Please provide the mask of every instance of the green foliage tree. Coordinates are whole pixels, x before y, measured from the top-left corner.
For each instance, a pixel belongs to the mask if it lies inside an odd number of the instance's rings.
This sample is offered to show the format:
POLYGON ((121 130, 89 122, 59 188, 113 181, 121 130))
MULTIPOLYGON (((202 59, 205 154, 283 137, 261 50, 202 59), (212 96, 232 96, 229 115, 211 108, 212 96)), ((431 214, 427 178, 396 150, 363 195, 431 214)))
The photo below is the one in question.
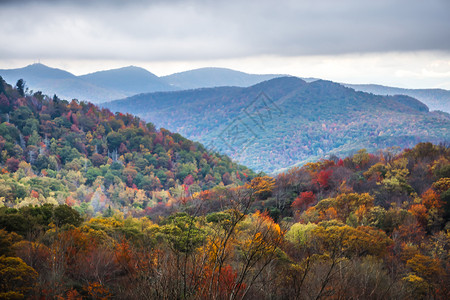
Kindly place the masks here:
POLYGON ((19 79, 16 83, 16 88, 19 93, 19 95, 23 97, 25 94, 25 81, 23 79, 19 79))

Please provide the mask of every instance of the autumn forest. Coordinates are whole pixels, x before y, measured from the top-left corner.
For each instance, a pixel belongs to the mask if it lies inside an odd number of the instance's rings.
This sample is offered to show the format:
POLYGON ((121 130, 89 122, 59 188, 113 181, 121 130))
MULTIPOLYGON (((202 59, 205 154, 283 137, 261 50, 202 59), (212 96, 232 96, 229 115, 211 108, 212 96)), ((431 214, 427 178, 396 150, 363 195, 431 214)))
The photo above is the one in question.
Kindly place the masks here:
POLYGON ((69 101, 26 90, 24 82, 19 80, 14 87, 0 79, 0 299, 412 299, 450 299, 450 149, 448 144, 420 143, 409 149, 388 148, 373 152, 362 149, 346 157, 332 156, 272 175, 257 173, 219 153, 210 151, 201 144, 128 114, 115 113, 87 102, 69 101))

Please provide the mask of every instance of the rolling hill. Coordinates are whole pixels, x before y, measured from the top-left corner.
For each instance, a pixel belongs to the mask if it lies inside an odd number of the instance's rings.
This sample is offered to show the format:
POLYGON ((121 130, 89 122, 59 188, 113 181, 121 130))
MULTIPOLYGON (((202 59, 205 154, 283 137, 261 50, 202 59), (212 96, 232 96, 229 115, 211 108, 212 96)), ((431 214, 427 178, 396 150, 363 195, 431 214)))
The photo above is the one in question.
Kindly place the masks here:
POLYGON ((131 96, 139 93, 161 91, 172 91, 178 89, 171 86, 157 76, 142 68, 131 66, 122 68, 103 71, 77 76, 66 71, 46 66, 42 64, 33 64, 23 68, 3 70, 0 70, 0 75, 8 82, 16 83, 18 79, 24 79, 28 88, 35 91, 41 91, 45 94, 56 95, 65 99, 75 99, 97 103, 119 98, 131 96))
POLYGON ((429 112, 428 107, 416 99, 406 96, 380 96, 357 91, 333 82, 320 80, 308 83, 296 77, 282 77, 260 83, 250 87, 224 87, 162 93, 143 94, 103 104, 102 105, 114 111, 134 113, 146 120, 150 120, 157 125, 180 133, 229 155, 240 162, 260 171, 272 172, 332 154, 347 155, 361 148, 366 148, 370 151, 391 146, 410 147, 422 141, 441 142, 450 140, 450 115, 440 112, 429 112))
POLYGON ((79 76, 78 78, 82 79, 90 83, 108 90, 118 90, 128 95, 132 95, 152 91, 172 91, 178 89, 173 87, 157 76, 145 69, 133 66, 129 66, 123 68, 101 71, 79 76))
POLYGON ((444 112, 450 113, 450 91, 442 89, 408 89, 393 87, 371 84, 342 84, 348 87, 352 88, 356 90, 379 95, 407 95, 415 98, 421 101, 427 105, 431 110, 440 110, 444 112))
POLYGON ((119 97, 125 97, 131 95, 114 89, 109 89, 98 86, 88 81, 82 79, 68 72, 59 69, 51 68, 42 64, 33 64, 23 68, 4 70, 0 70, 0 75, 8 82, 15 83, 19 79, 24 79, 28 88, 31 90, 38 91, 38 90, 50 95, 56 94, 62 98, 69 99, 90 100, 93 102, 107 101, 119 97))
POLYGON ((283 75, 267 74, 261 75, 251 74, 224 68, 201 68, 160 77, 169 84, 180 89, 192 89, 209 87, 230 86, 247 87, 261 82, 267 80, 282 76, 283 75))
MULTIPOLYGON (((284 75, 269 74, 259 75, 246 73, 224 68, 201 68, 160 77, 142 68, 132 66, 96 72, 80 76, 76 76, 66 71, 46 66, 42 64, 34 64, 21 68, 0 70, 0 74, 6 81, 14 83, 19 79, 23 78, 30 90, 38 91, 39 90, 51 95, 55 94, 62 98, 83 100, 98 103, 128 97, 137 94, 164 91, 171 91, 224 86, 248 87, 264 81, 280 77, 284 75)), ((432 110, 439 110, 450 113, 450 91, 441 89, 406 89, 370 84, 341 84, 356 90, 381 95, 407 95, 423 102, 432 110)), ((320 79, 314 78, 301 78, 309 84, 320 79)))
POLYGON ((187 196, 218 186, 225 186, 231 184, 242 185, 254 177, 254 172, 246 167, 237 164, 224 155, 208 152, 203 145, 189 140, 177 133, 173 133, 167 130, 157 130, 153 124, 144 122, 135 116, 127 114, 113 114, 110 110, 101 109, 92 103, 62 100, 57 97, 50 97, 40 94, 24 95, 0 78, 0 177, 0 206, 4 205, 12 207, 20 202, 20 206, 66 203, 84 213, 93 214, 110 209, 138 213, 160 204, 164 206, 171 199, 180 196, 187 196))
POLYGON ((250 74, 233 70, 220 68, 206 68, 193 70, 160 77, 140 67, 130 66, 116 69, 106 70, 78 76, 63 70, 49 67, 40 63, 36 63, 22 68, 0 70, 0 75, 8 82, 15 83, 19 79, 24 79, 28 88, 35 91, 41 91, 45 94, 56 95, 65 99, 75 99, 97 103, 126 97, 142 93, 165 91, 172 91, 205 87, 228 86, 236 86, 247 87, 266 80, 281 76, 282 75, 262 75, 250 74))

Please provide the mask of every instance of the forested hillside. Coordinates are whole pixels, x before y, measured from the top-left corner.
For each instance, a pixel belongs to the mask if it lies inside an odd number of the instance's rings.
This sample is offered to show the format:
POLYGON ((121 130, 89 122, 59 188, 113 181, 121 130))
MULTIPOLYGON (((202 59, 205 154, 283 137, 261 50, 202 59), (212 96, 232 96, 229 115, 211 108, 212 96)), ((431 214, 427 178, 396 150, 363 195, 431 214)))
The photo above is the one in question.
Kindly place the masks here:
POLYGON ((391 149, 372 155, 363 150, 349 158, 324 160, 293 169, 276 177, 257 177, 243 186, 218 187, 178 199, 157 211, 149 210, 147 217, 135 218, 117 211, 103 216, 81 218, 78 212, 65 205, 53 206, 48 204, 38 207, 0 208, 0 297, 7 298, 26 296, 33 298, 110 299, 380 299, 448 299, 450 283, 450 149, 445 145, 419 144, 415 148, 396 154, 391 149))
POLYGON ((319 80, 309 83, 295 77, 282 77, 263 82, 247 88, 229 87, 203 89, 165 93, 155 93, 138 95, 125 99, 102 104, 114 111, 129 112, 151 121, 155 124, 180 133, 207 146, 220 150, 241 163, 259 171, 271 172, 319 159, 326 155, 349 155, 364 147, 370 152, 391 146, 412 147, 419 142, 437 142, 450 141, 450 115, 440 112, 429 112, 427 106, 415 99, 407 96, 380 96, 356 91, 333 82, 319 80))
MULTIPOLYGON (((0 129, 0 298, 131 299, 448 299, 450 294, 450 150, 447 144, 421 143, 410 149, 389 148, 370 154, 365 148, 346 158, 331 157, 290 169, 274 177, 255 175, 251 170, 235 164, 226 156, 208 152, 200 145, 163 129, 155 130, 154 125, 129 114, 115 114, 89 103, 49 98, 39 92, 28 96, 20 80, 14 88, 1 80, 0 91, 1 124, 0 129)), ((407 98, 397 98, 393 108, 403 111, 426 111, 426 107, 407 98)))
POLYGON ((165 205, 177 197, 190 195, 220 185, 240 185, 254 178, 254 173, 247 168, 234 163, 226 156, 207 152, 203 146, 164 129, 156 130, 152 123, 146 123, 134 116, 127 114, 112 114, 108 109, 100 109, 91 103, 61 100, 56 96, 49 98, 39 92, 32 95, 25 95, 22 81, 14 88, 1 80, 0 89, 0 150, 1 154, 0 163, 0 202, 7 207, 23 207, 29 205, 40 205, 45 203, 58 204, 66 203, 73 207, 83 215, 94 215, 99 212, 118 210, 131 213, 138 214, 157 206, 165 205))
POLYGON ((0 300, 450 300, 450 89, 450 71, 450 0, 409 0, 383 1, 283 0, 244 1, 234 0, 108 1, 0 0, 0 300), (376 85, 348 85, 319 78, 350 82, 382 82, 410 88, 402 89, 376 85), (16 69, 6 69, 31 61, 40 62, 16 69), (71 71, 41 65, 40 60, 71 71))

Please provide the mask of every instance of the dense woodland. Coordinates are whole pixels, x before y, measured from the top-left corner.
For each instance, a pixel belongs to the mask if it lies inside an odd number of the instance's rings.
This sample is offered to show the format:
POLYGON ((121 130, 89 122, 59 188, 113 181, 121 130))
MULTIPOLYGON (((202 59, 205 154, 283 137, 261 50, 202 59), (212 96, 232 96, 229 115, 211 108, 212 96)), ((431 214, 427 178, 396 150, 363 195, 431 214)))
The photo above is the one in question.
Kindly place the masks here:
POLYGON ((445 144, 421 143, 410 149, 388 149, 372 154, 363 149, 346 158, 332 157, 289 170, 274 177, 259 175, 233 163, 225 156, 207 152, 202 146, 162 129, 158 131, 130 115, 113 114, 89 104, 47 98, 39 93, 26 95, 22 81, 14 88, 2 82, 0 94, 1 122, 1 144, 0 271, 0 299, 13 299, 225 299, 448 299, 450 294, 450 148, 445 144))
POLYGON ((162 93, 139 94, 125 99, 102 104, 114 111, 132 113, 192 139, 203 143, 209 147, 217 149, 243 164, 257 171, 272 172, 291 167, 295 164, 318 160, 326 154, 334 154, 340 156, 349 155, 364 147, 370 152, 389 147, 396 146, 403 148, 410 148, 420 142, 438 142, 450 139, 450 115, 443 112, 429 112, 428 107, 416 99, 406 96, 382 96, 359 92, 330 81, 319 80, 308 83, 296 77, 280 77, 247 88, 233 87, 222 87, 162 93), (270 100, 261 95, 262 91, 270 100))
POLYGON ((2 166, 0 178, 1 201, 5 206, 18 208, 29 205, 66 203, 73 207, 83 215, 93 216, 98 212, 120 210, 125 213, 145 214, 144 210, 166 205, 176 198, 190 195, 216 186, 233 184, 240 185, 252 179, 255 175, 250 169, 233 163, 228 157, 215 153, 208 153, 203 146, 164 129, 156 130, 153 124, 143 122, 138 118, 128 114, 113 114, 108 110, 99 108, 90 103, 60 100, 55 96, 51 99, 38 92, 31 95, 25 95, 22 81, 15 89, 3 82, 0 86, 0 151, 1 155, 0 162, 2 166))

